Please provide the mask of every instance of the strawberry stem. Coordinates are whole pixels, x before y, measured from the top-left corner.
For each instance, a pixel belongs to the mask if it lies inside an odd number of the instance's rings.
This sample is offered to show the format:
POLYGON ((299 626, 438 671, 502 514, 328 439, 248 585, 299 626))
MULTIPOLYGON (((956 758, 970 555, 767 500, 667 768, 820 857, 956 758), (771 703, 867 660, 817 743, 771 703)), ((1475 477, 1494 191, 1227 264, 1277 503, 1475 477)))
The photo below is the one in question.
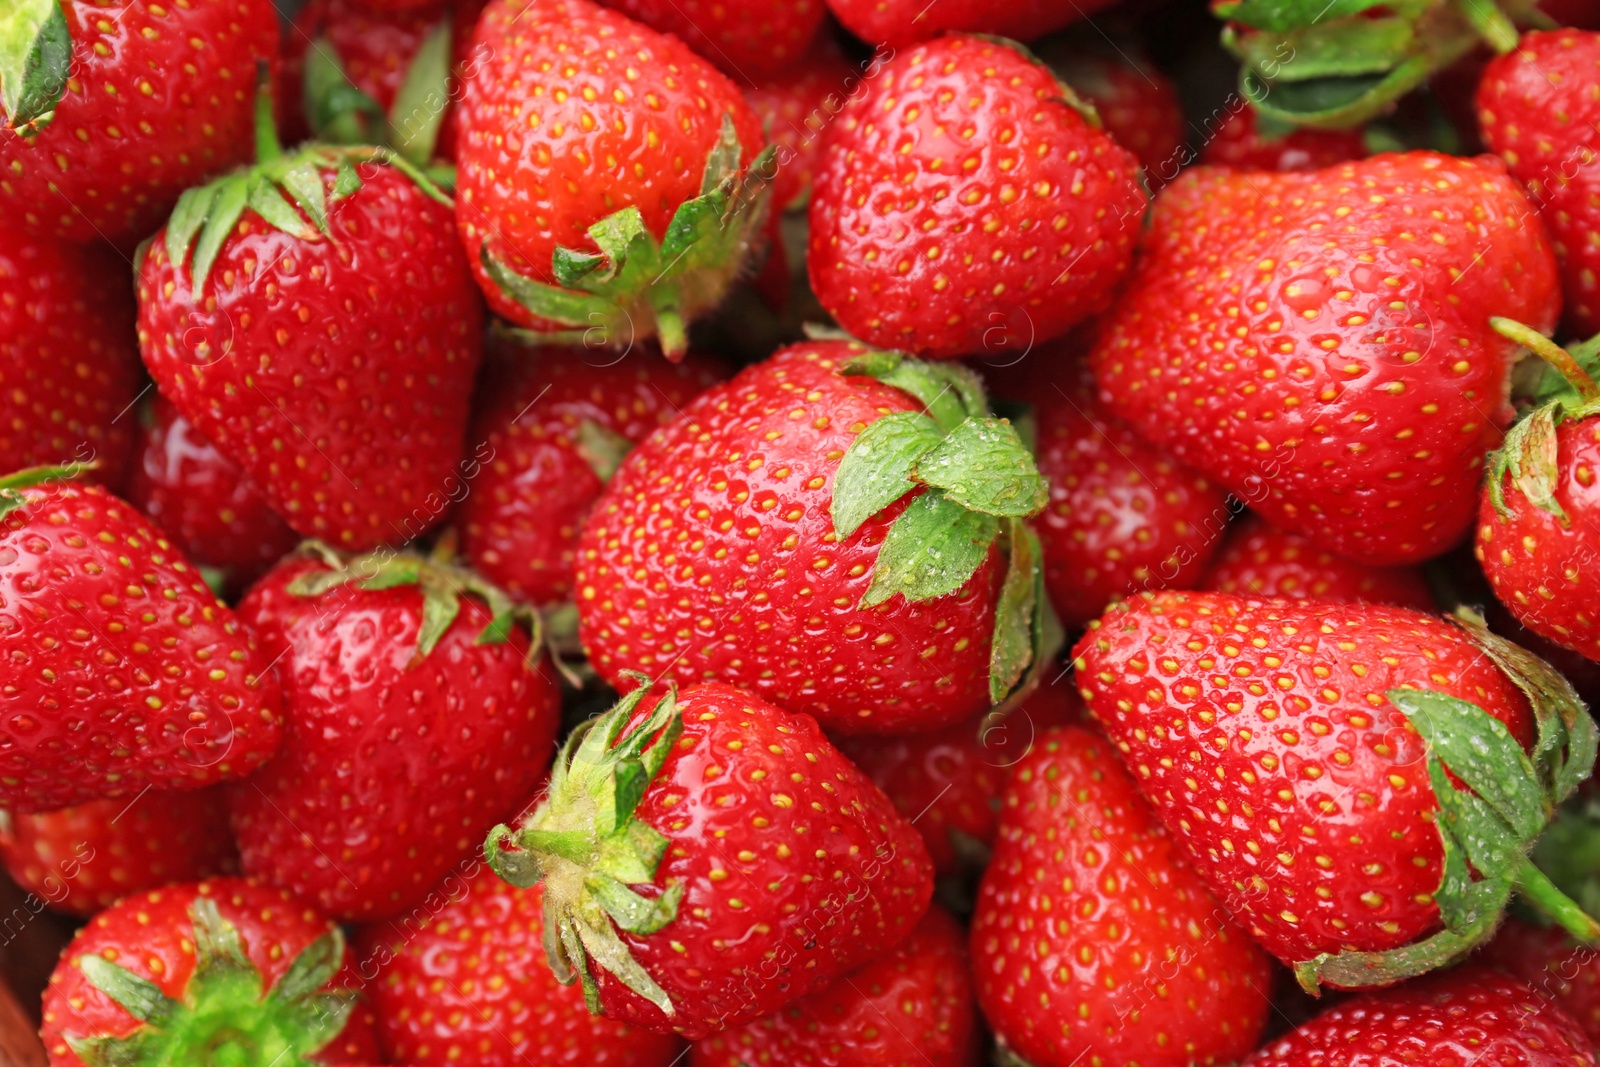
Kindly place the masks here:
POLYGON ((1585 912, 1527 858, 1523 857, 1515 871, 1515 885, 1523 898, 1562 927, 1576 940, 1590 946, 1600 945, 1600 923, 1585 912))
POLYGON ((1600 387, 1569 352, 1533 329, 1515 320, 1494 316, 1488 321, 1492 328, 1502 336, 1528 349, 1559 371, 1578 391, 1586 402, 1600 400, 1600 387))
POLYGON ((283 150, 275 129, 272 84, 267 65, 263 62, 257 62, 256 94, 254 116, 256 163, 266 163, 281 157, 283 150))
POLYGON ((1463 0, 1457 6, 1468 22, 1497 53, 1504 54, 1515 49, 1520 36, 1511 19, 1495 3, 1484 3, 1479 0, 1463 0))

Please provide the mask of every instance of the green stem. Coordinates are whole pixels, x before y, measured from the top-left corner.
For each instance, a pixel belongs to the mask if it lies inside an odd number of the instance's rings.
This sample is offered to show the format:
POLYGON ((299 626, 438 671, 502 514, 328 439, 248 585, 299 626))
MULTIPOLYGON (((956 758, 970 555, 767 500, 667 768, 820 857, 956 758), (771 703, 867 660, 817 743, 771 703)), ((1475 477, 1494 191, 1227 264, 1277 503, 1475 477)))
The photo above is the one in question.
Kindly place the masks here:
POLYGON ((263 62, 258 62, 255 106, 254 115, 256 158, 257 163, 265 163, 281 157, 283 150, 275 129, 272 84, 267 65, 263 62))
POLYGON ((686 325, 675 300, 654 300, 658 336, 663 352, 669 360, 676 362, 682 358, 687 349, 686 325))
POLYGON ((522 830, 517 836, 518 843, 524 848, 535 852, 552 854, 582 865, 587 865, 592 861, 594 853, 594 842, 589 836, 575 831, 549 831, 531 828, 522 830))
POLYGON ((1515 320, 1496 316, 1490 318, 1489 323, 1496 332, 1533 352, 1560 372, 1575 387, 1586 402, 1600 400, 1600 387, 1569 352, 1538 332, 1515 320))
POLYGON ((1523 857, 1516 869, 1515 887, 1526 900, 1565 929, 1573 938, 1584 944, 1592 946, 1600 945, 1600 923, 1585 912, 1536 867, 1530 859, 1523 857))
POLYGON ((1465 18, 1487 43, 1499 54, 1505 54, 1515 49, 1520 36, 1512 21, 1494 0, 1460 0, 1457 6, 1465 18))

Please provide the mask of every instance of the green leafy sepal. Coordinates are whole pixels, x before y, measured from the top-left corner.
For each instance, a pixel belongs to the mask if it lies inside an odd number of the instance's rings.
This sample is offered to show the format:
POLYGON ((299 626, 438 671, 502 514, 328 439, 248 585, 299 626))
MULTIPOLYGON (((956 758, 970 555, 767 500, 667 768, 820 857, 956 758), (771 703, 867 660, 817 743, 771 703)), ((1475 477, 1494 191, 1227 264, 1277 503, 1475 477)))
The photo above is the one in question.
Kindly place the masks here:
POLYGON ((93 461, 72 466, 40 466, 23 469, 0 477, 0 519, 26 504, 26 499, 23 490, 58 481, 70 480, 99 464, 93 461))
POLYGON ((407 67, 400 86, 387 112, 369 95, 352 84, 336 48, 326 36, 321 36, 307 49, 303 85, 305 115, 316 137, 323 142, 344 145, 385 145, 416 166, 424 166, 432 159, 442 122, 449 105, 452 50, 451 16, 447 13, 423 40, 407 67))
POLYGON ((313 1055, 333 1041, 343 1029, 356 1000, 353 991, 326 989, 344 963, 345 941, 337 927, 303 949, 272 989, 264 989, 263 976, 247 956, 236 926, 221 916, 213 899, 201 896, 190 905, 196 963, 181 998, 170 997, 154 983, 98 955, 80 955, 73 961, 92 985, 143 1024, 124 1036, 66 1035, 67 1045, 89 1067, 164 1067, 171 1064, 227 1064, 231 1067, 314 1067, 313 1055))
POLYGON ((683 721, 672 686, 634 728, 623 733, 651 689, 650 678, 632 673, 639 685, 608 711, 583 724, 569 737, 555 761, 546 798, 518 830, 502 824, 491 831, 484 845, 487 862, 504 881, 524 887, 543 882, 544 947, 554 974, 564 983, 581 982, 590 1011, 599 1014, 598 986, 591 961, 670 1016, 677 1011, 669 995, 633 956, 617 931, 648 936, 675 921, 684 893, 683 883, 674 881, 659 892, 645 893, 634 887, 652 886, 669 844, 665 836, 635 816, 636 809, 682 733, 683 721))
POLYGON ((69 29, 58 0, 9 0, 0 11, 0 108, 9 127, 24 136, 32 136, 51 122, 69 79, 73 47, 69 29))
POLYGON ((1504 518, 1511 514, 1505 499, 1506 480, 1534 506, 1551 514, 1566 528, 1572 521, 1555 496, 1560 481, 1557 428, 1564 419, 1579 419, 1600 413, 1600 389, 1592 375, 1600 369, 1600 336, 1565 349, 1523 324, 1503 317, 1492 317, 1489 323, 1497 332, 1538 356, 1543 364, 1529 391, 1534 405, 1523 410, 1506 434, 1501 447, 1489 456, 1486 464, 1487 490, 1492 507, 1504 518))
POLYGON ((1424 939, 1389 951, 1326 953, 1294 965, 1298 981, 1315 994, 1323 982, 1342 988, 1387 985, 1458 961, 1493 933, 1513 892, 1587 945, 1600 945, 1600 924, 1563 893, 1529 860, 1529 852, 1560 804, 1589 775, 1596 753, 1596 728, 1588 712, 1566 679, 1538 657, 1490 632, 1479 617, 1464 608, 1452 619, 1526 696, 1536 721, 1533 751, 1525 752, 1505 725, 1476 704, 1426 689, 1398 688, 1385 694, 1425 739, 1429 779, 1439 807, 1436 823, 1445 854, 1441 882, 1434 894, 1444 928, 1424 939))

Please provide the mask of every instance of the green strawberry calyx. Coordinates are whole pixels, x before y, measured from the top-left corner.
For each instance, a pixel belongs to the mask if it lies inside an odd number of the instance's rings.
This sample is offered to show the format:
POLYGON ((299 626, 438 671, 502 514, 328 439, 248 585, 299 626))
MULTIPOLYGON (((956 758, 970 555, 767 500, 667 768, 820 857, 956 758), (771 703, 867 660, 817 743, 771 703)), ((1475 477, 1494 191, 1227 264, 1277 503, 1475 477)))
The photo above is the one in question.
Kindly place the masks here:
POLYGON ((629 672, 639 685, 610 709, 576 729, 556 758, 545 800, 517 830, 502 824, 490 831, 484 846, 489 865, 505 881, 520 888, 543 882, 545 950, 555 976, 565 984, 580 981, 590 1012, 600 1013, 598 986, 591 961, 671 1017, 677 1010, 669 995, 634 957, 617 930, 641 937, 656 933, 675 920, 686 888, 676 879, 660 890, 653 885, 669 844, 666 837, 637 817, 635 811, 683 732, 683 720, 672 685, 632 729, 627 729, 652 686, 649 677, 629 672))
POLYGON ((48 484, 53 482, 70 480, 99 465, 95 461, 71 466, 39 466, 23 469, 0 477, 0 519, 24 506, 27 501, 23 490, 48 484))
POLYGON ((546 281, 526 276, 496 254, 486 240, 479 255, 484 269, 506 297, 541 319, 557 325, 556 335, 576 339, 600 337, 617 344, 657 337, 668 359, 679 360, 687 349, 687 324, 718 304, 746 261, 768 212, 775 151, 770 145, 746 167, 741 167, 742 150, 731 117, 725 114, 717 142, 708 154, 699 195, 680 204, 660 239, 648 231, 638 207, 625 207, 591 225, 586 232, 595 250, 556 247, 546 281))
POLYGON ((1526 753, 1505 725, 1478 705, 1442 693, 1410 688, 1391 689, 1385 696, 1404 713, 1426 743, 1428 776, 1439 807, 1436 823, 1445 854, 1441 882, 1434 894, 1444 929, 1415 943, 1387 951, 1326 953, 1295 965, 1297 980, 1313 994, 1323 981, 1342 988, 1389 984, 1458 961, 1493 933, 1513 892, 1585 944, 1600 945, 1600 926, 1541 872, 1528 855, 1559 806, 1589 774, 1596 754, 1596 727, 1568 680, 1538 657, 1490 632, 1479 616, 1462 608, 1452 620, 1469 635, 1487 657, 1523 691, 1533 711, 1538 731, 1531 751, 1526 753))
POLYGON ((1600 412, 1600 389, 1588 368, 1600 369, 1600 336, 1567 350, 1522 323, 1496 316, 1489 323, 1498 333, 1534 353, 1545 363, 1544 372, 1534 384, 1532 399, 1535 403, 1507 432, 1502 445, 1487 461, 1487 489, 1492 507, 1504 518, 1511 514, 1505 498, 1507 480, 1533 505, 1553 515, 1565 528, 1571 525, 1570 517, 1555 496, 1560 477, 1556 429, 1565 418, 1580 419, 1600 412))
POLYGON ((312 42, 306 53, 303 90, 305 114, 317 139, 326 143, 348 145, 382 144, 391 148, 402 158, 420 167, 431 161, 450 97, 452 46, 451 19, 448 12, 424 39, 408 66, 387 113, 371 96, 354 86, 333 43, 323 34, 312 42))
POLYGON ((1544 24, 1532 0, 1214 0, 1213 13, 1226 22, 1222 44, 1241 61, 1240 92, 1262 115, 1296 125, 1338 130, 1357 127, 1384 113, 1399 99, 1485 42, 1501 53, 1516 47, 1519 24, 1544 24))
POLYGON ((0 14, 0 107, 10 128, 25 136, 33 135, 50 123, 68 82, 72 56, 72 43, 68 26, 58 0, 9 0, 0 14))
POLYGON ((263 68, 258 78, 256 105, 256 163, 201 186, 190 188, 181 195, 164 229, 163 246, 175 272, 181 274, 187 262, 191 292, 198 302, 217 256, 247 207, 273 228, 306 242, 339 240, 329 222, 339 204, 360 190, 363 182, 356 168, 361 165, 389 165, 409 177, 424 194, 450 208, 454 202, 427 173, 401 154, 382 146, 346 146, 311 143, 285 154, 273 127, 271 91, 263 68))
POLYGON ((422 611, 413 664, 427 658, 460 615, 463 596, 474 596, 488 607, 489 620, 476 635, 474 645, 507 644, 514 629, 521 626, 529 636, 528 656, 530 663, 537 658, 543 642, 542 621, 536 610, 513 601, 508 594, 473 571, 451 563, 444 552, 428 558, 415 553, 382 549, 348 559, 321 542, 311 541, 301 546, 302 552, 319 560, 326 569, 309 571, 291 580, 286 588, 291 595, 307 598, 321 598, 348 584, 364 590, 382 590, 415 585, 422 595, 422 611))
POLYGON ((997 543, 1008 563, 991 636, 990 698, 997 706, 1026 686, 1060 646, 1060 632, 1043 591, 1042 549, 1026 519, 1041 512, 1048 500, 1048 487, 1024 441, 1009 420, 993 416, 978 376, 955 362, 918 360, 898 352, 868 349, 838 368, 840 375, 872 377, 917 399, 925 410, 891 413, 868 423, 847 448, 835 475, 830 508, 837 537, 850 538, 868 520, 908 495, 915 494, 892 523, 878 551, 871 583, 857 606, 871 609, 900 594, 911 604, 957 592, 972 578, 997 543))
POLYGON ((214 899, 201 896, 189 906, 196 963, 181 997, 170 997, 154 983, 99 955, 82 954, 73 961, 93 987, 110 998, 143 1024, 123 1036, 66 1036, 69 1047, 89 1067, 133 1067, 175 1064, 226 1064, 230 1067, 312 1067, 314 1054, 339 1036, 354 1005, 354 992, 326 989, 343 965, 345 941, 337 926, 302 950, 271 990, 264 989, 263 976, 247 956, 236 926, 221 916, 214 899))

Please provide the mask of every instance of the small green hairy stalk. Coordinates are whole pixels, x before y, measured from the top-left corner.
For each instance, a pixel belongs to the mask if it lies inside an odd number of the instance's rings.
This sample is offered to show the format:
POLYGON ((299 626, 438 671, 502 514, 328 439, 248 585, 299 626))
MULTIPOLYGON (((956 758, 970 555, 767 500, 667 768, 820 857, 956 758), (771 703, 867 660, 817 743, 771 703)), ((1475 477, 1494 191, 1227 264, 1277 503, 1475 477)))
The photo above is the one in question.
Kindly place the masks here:
POLYGON ((452 58, 451 16, 446 12, 424 40, 409 65, 387 113, 371 96, 354 86, 335 47, 325 35, 312 42, 306 53, 303 90, 305 115, 319 141, 343 145, 384 145, 415 166, 424 167, 432 160, 443 119, 450 103, 449 82, 452 58))

